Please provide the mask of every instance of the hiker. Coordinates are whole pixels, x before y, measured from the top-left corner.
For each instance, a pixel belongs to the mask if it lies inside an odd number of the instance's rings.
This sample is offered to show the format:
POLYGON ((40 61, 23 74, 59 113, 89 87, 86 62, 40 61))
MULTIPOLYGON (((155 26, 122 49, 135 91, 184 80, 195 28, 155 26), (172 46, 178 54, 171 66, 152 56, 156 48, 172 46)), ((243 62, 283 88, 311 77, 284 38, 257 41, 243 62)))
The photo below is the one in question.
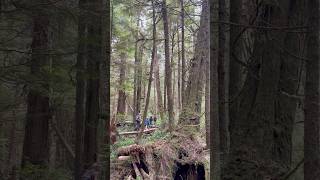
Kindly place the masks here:
POLYGON ((149 124, 150 122, 149 126, 152 127, 153 127, 153 116, 150 116, 149 119, 149 124))
POLYGON ((145 119, 145 123, 144 123, 146 128, 149 128, 150 124, 150 120, 151 119, 147 118, 145 119))
POLYGON ((139 130, 140 128, 141 119, 141 115, 140 110, 136 117, 136 123, 135 130, 139 130))
POLYGON ((157 118, 155 114, 153 116, 154 127, 156 127, 156 124, 157 118))

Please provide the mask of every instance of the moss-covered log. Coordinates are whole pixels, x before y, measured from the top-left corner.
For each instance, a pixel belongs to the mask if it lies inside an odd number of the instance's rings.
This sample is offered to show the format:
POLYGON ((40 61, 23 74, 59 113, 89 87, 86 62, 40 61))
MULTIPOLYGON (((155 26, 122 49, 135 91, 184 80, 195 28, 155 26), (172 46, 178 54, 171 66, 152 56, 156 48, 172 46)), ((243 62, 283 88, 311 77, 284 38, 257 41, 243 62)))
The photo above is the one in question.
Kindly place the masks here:
POLYGON ((204 145, 199 140, 188 137, 175 137, 168 141, 158 141, 151 144, 143 145, 131 145, 119 148, 117 153, 118 157, 115 161, 112 167, 112 179, 126 180, 127 179, 141 179, 145 180, 166 179, 177 179, 181 178, 189 180, 208 179, 209 169, 209 152, 204 149, 204 145))

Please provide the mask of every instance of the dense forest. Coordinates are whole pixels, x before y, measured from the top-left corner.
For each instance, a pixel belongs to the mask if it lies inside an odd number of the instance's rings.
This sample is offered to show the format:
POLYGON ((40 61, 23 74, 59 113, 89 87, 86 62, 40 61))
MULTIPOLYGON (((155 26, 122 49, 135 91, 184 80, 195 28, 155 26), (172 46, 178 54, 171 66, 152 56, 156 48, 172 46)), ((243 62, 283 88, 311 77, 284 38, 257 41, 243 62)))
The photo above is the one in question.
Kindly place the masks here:
POLYGON ((146 0, 0 0, 0 180, 77 180, 138 179, 151 180, 155 179, 194 180, 201 179, 224 180, 320 180, 320 45, 320 9, 319 0, 146 0))

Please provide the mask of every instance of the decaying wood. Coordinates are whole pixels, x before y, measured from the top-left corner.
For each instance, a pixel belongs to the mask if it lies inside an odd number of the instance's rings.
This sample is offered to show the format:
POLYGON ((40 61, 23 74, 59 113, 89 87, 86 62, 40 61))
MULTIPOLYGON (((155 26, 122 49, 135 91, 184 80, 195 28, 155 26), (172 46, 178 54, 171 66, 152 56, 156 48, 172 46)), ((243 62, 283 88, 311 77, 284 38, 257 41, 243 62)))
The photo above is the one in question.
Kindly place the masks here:
POLYGON ((133 179, 132 175, 128 175, 130 176, 127 176, 126 180, 132 180, 133 179))
POLYGON ((137 179, 140 179, 138 178, 143 179, 142 175, 141 175, 139 170, 135 163, 132 163, 134 168, 135 174, 136 172, 137 179))
MULTIPOLYGON (((145 145, 141 145, 135 144, 124 147, 118 148, 118 159, 128 159, 128 161, 117 161, 122 164, 118 166, 118 169, 115 175, 122 174, 122 179, 130 179, 132 175, 131 173, 135 172, 136 176, 143 180, 163 179, 173 179, 172 174, 174 173, 175 165, 178 161, 182 164, 193 164, 196 162, 202 163, 207 161, 204 156, 208 153, 204 153, 203 148, 201 144, 197 138, 183 137, 177 137, 170 140, 170 142, 164 140, 160 140, 154 143, 145 145), (147 168, 147 170, 140 165, 145 164, 147 168), (183 153, 182 158, 180 155, 181 151, 183 153), (166 176, 170 176, 169 178, 163 178, 166 176)), ((206 142, 201 142, 204 144, 206 142)))
POLYGON ((118 149, 118 156, 127 156, 135 154, 143 153, 145 152, 145 148, 143 146, 134 144, 133 145, 125 146, 127 147, 122 147, 118 149))
MULTIPOLYGON (((122 134, 123 136, 128 135, 136 135, 141 131, 131 131, 129 132, 125 132, 119 133, 120 137, 122 134)), ((147 134, 150 133, 151 133, 158 129, 159 128, 149 128, 151 129, 146 129, 142 132, 147 134)))
POLYGON ((149 175, 141 168, 140 169, 141 174, 145 180, 149 180, 150 179, 151 180, 149 175))
POLYGON ((155 179, 155 162, 153 158, 153 148, 146 148, 146 152, 145 150, 146 154, 145 155, 146 159, 146 163, 148 167, 149 173, 149 178, 151 179, 155 179))
POLYGON ((119 156, 118 159, 120 161, 126 161, 131 159, 131 156, 119 156))

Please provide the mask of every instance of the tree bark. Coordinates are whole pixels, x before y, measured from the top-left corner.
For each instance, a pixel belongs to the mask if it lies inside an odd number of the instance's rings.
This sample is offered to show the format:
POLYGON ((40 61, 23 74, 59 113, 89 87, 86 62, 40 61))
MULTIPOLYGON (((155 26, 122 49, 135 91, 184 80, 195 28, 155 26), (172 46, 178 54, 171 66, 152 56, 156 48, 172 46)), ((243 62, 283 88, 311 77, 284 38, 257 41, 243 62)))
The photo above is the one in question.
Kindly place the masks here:
POLYGON ((165 77, 167 94, 168 106, 168 123, 169 131, 171 131, 173 127, 173 122, 174 118, 173 111, 173 105, 172 86, 172 72, 170 58, 169 41, 169 28, 166 3, 166 0, 163 0, 162 3, 162 7, 163 23, 164 29, 165 49, 165 77))
POLYGON ((210 148, 210 115, 210 61, 209 59, 206 63, 206 71, 205 69, 206 74, 205 93, 205 118, 206 142, 207 148, 210 148))
MULTIPOLYGON (((219 35, 218 41, 219 45, 218 52, 218 79, 219 85, 218 83, 219 95, 219 120, 220 140, 221 156, 222 160, 221 162, 223 163, 226 156, 229 150, 229 137, 228 126, 229 122, 228 115, 228 103, 226 103, 228 100, 227 93, 228 85, 226 79, 227 72, 226 63, 228 60, 226 56, 227 52, 227 47, 226 49, 227 41, 227 34, 226 36, 227 30, 227 25, 222 23, 219 23, 218 31, 219 35)), ((226 0, 219 0, 219 21, 222 22, 226 22, 228 21, 227 17, 227 13, 226 0)))
MULTIPOLYGON (((163 106, 164 108, 163 107, 165 113, 167 110, 167 87, 166 78, 164 78, 164 82, 163 85, 164 83, 163 88, 163 106)), ((166 72, 165 73, 166 75, 166 72)))
POLYGON ((220 141, 219 118, 219 97, 218 80, 219 82, 218 75, 218 53, 219 55, 218 48, 218 25, 214 22, 218 22, 218 10, 219 4, 218 0, 213 0, 215 1, 210 1, 210 108, 210 125, 211 127, 209 144, 210 150, 210 167, 212 167, 212 170, 210 170, 210 179, 219 180, 221 179, 221 169, 220 148, 220 141))
MULTIPOLYGON (((86 88, 81 90, 85 90, 85 117, 84 121, 78 123, 83 123, 83 130, 80 134, 84 133, 83 138, 83 152, 82 156, 83 160, 81 175, 86 172, 97 162, 98 144, 97 140, 98 138, 98 131, 97 129, 99 121, 99 116, 100 110, 99 106, 100 88, 100 64, 102 60, 104 50, 103 49, 103 45, 102 18, 102 14, 103 6, 102 1, 98 0, 94 0, 96 1, 86 2, 80 1, 81 4, 86 13, 84 19, 86 32, 85 37, 86 40, 83 45, 86 51, 85 58, 87 63, 86 70, 87 79, 86 80, 86 88)), ((95 175, 90 175, 90 179, 93 179, 95 175)))
POLYGON ((304 154, 305 158, 304 170, 305 180, 316 180, 320 179, 320 173, 319 169, 320 163, 320 145, 319 141, 320 123, 320 117, 319 86, 319 73, 320 69, 319 44, 319 0, 310 0, 307 4, 308 23, 307 46, 307 52, 306 73, 305 96, 305 128, 304 130, 305 134, 304 138, 305 148, 304 154))
POLYGON ((155 52, 155 60, 154 64, 155 68, 155 83, 156 87, 157 99, 158 110, 160 114, 160 118, 163 120, 164 117, 163 116, 164 111, 162 101, 162 95, 160 82, 159 67, 159 63, 157 55, 157 52, 155 52))
MULTIPOLYGON (((84 54, 86 50, 86 46, 84 42, 80 41, 78 45, 78 50, 79 52, 77 57, 77 61, 76 68, 77 66, 76 81, 76 95, 75 118, 76 135, 75 150, 75 156, 74 175, 75 179, 80 179, 81 175, 83 171, 83 161, 84 131, 85 109, 85 74, 86 68, 85 66, 86 62, 86 58, 84 54)), ((80 17, 83 21, 79 21, 78 28, 78 35, 79 39, 85 39, 86 35, 85 31, 86 27, 86 16, 83 11, 85 10, 85 4, 83 0, 79 0, 80 13, 80 17)))
POLYGON ((120 63, 120 71, 119 86, 118 97, 118 101, 117 114, 122 116, 125 115, 126 111, 126 95, 124 87, 126 72, 126 59, 125 54, 121 54, 120 57, 121 62, 120 63))
POLYGON ((207 1, 203 1, 199 32, 197 38, 196 49, 194 58, 191 61, 191 66, 189 78, 187 82, 187 86, 184 93, 182 111, 179 118, 179 124, 183 126, 188 125, 199 125, 200 123, 201 98, 202 97, 205 83, 205 68, 206 62, 209 57, 209 41, 208 37, 209 29, 209 9, 207 1))
MULTIPOLYGON (((245 51, 242 48, 242 37, 244 37, 240 35, 242 28, 238 26, 230 26, 230 45, 229 43, 230 52, 229 69, 230 67, 229 82, 229 117, 230 117, 229 121, 229 125, 230 131, 234 126, 234 122, 236 122, 238 114, 239 106, 239 99, 238 97, 240 92, 241 86, 241 69, 240 64, 236 61, 241 58, 241 51, 245 51)), ((230 4, 230 20, 235 23, 240 23, 241 21, 242 8, 239 8, 243 5, 243 0, 238 0, 236 1, 231 1, 230 4)))
MULTIPOLYGON (((135 124, 135 118, 138 113, 139 111, 140 113, 141 91, 141 78, 142 74, 141 69, 141 64, 142 60, 140 55, 142 52, 141 53, 141 48, 138 41, 135 42, 135 58, 134 77, 134 108, 133 121, 135 124)), ((139 39, 139 32, 140 22, 139 17, 140 19, 140 13, 138 16, 136 27, 137 26, 136 36, 137 41, 139 39)))
MULTIPOLYGON (((48 37, 49 17, 47 13, 43 10, 34 12, 32 17, 33 21, 33 30, 32 34, 33 38, 31 46, 32 50, 31 63, 31 75, 41 83, 39 88, 36 87, 40 84, 32 84, 29 91, 27 99, 27 112, 24 143, 23 148, 22 167, 26 166, 28 162, 34 165, 40 165, 47 166, 49 158, 48 128, 48 123, 50 118, 49 101, 49 95, 45 92, 49 90, 49 86, 43 78, 42 73, 46 73, 42 69, 48 62, 48 56, 44 53, 48 48, 48 37)), ((41 1, 38 3, 47 3, 47 1, 41 1)))
POLYGON ((178 48, 178 69, 177 67, 178 75, 177 79, 178 81, 178 86, 177 84, 178 88, 177 92, 178 94, 178 108, 180 112, 181 108, 181 55, 180 44, 181 44, 180 40, 180 36, 179 29, 177 30, 178 46, 177 44, 178 48))
MULTIPOLYGON (((157 52, 157 47, 154 48, 156 48, 154 52, 154 68, 155 84, 157 97, 157 101, 158 111, 160 113, 160 117, 162 121, 164 117, 163 115, 164 111, 162 97, 161 87, 160 80, 160 75, 159 62, 157 52)), ((156 43, 157 37, 157 27, 156 25, 152 27, 155 32, 153 39, 153 41, 155 41, 156 43)), ((156 8, 154 3, 153 6, 153 11, 156 11, 156 8)), ((158 44, 154 44, 155 46, 158 44)))
MULTIPOLYGON (((153 77, 152 78, 153 72, 152 74, 153 70, 154 64, 157 48, 156 43, 156 24, 156 20, 155 9, 153 9, 153 44, 152 55, 151 59, 150 68, 148 84, 147 94, 146 98, 146 102, 144 111, 143 116, 142 126, 137 138, 137 142, 141 141, 140 140, 145 127, 145 120, 147 116, 149 103, 150 96, 151 90, 152 81, 153 77)), ((154 1, 156 0, 153 0, 152 3, 153 8, 155 8, 154 1)))
POLYGON ((102 18, 102 47, 101 51, 102 55, 101 59, 100 76, 100 119, 101 119, 100 123, 100 127, 106 127, 104 128, 99 128, 101 132, 99 139, 99 154, 104 154, 104 156, 100 157, 102 160, 98 159, 99 163, 102 161, 105 163, 104 170, 102 170, 100 176, 106 180, 110 180, 110 135, 110 121, 111 117, 110 112, 110 88, 111 90, 110 83, 110 69, 111 49, 111 45, 110 43, 112 38, 113 8, 113 4, 110 9, 110 1, 103 1, 103 5, 102 18), (111 10, 111 15, 109 14, 111 10))
POLYGON ((180 0, 181 16, 181 91, 182 103, 183 105, 184 97, 184 92, 186 85, 185 86, 186 78, 186 69, 185 52, 185 42, 184 44, 185 36, 185 15, 184 4, 184 0, 180 0))
MULTIPOLYGON (((174 55, 175 39, 175 32, 174 28, 171 28, 172 33, 170 34, 172 34, 171 37, 172 35, 171 42, 171 62, 172 78, 172 93, 173 103, 172 105, 176 110, 175 105, 175 100, 176 102, 175 95, 175 70, 174 55)), ((173 116, 173 122, 174 124, 175 115, 174 113, 173 116)), ((173 26, 172 20, 171 22, 171 26, 173 26)))
MULTIPOLYGON (((230 179, 236 178, 240 180, 257 180, 264 179, 268 177, 277 178, 281 177, 288 169, 290 165, 288 158, 291 155, 285 155, 292 150, 283 139, 287 139, 287 141, 291 141, 290 130, 289 126, 294 122, 284 121, 288 123, 282 123, 283 115, 287 111, 279 108, 278 104, 285 103, 278 96, 281 89, 285 84, 282 82, 287 80, 281 76, 286 76, 283 70, 284 66, 282 56, 283 58, 281 47, 285 47, 285 43, 286 31, 272 31, 259 29, 255 31, 255 42, 253 48, 253 52, 252 59, 246 68, 248 72, 239 101, 239 106, 237 118, 232 120, 231 135, 230 154, 223 175, 223 179, 230 179), (255 162, 259 162, 261 168, 258 170, 255 162)), ((274 27, 287 26, 288 14, 290 5, 288 0, 277 4, 262 1, 257 22, 261 26, 266 22, 274 27)), ((295 106, 294 102, 290 101, 289 106, 295 106)), ((288 114, 286 116, 290 116, 293 114, 288 114)))

